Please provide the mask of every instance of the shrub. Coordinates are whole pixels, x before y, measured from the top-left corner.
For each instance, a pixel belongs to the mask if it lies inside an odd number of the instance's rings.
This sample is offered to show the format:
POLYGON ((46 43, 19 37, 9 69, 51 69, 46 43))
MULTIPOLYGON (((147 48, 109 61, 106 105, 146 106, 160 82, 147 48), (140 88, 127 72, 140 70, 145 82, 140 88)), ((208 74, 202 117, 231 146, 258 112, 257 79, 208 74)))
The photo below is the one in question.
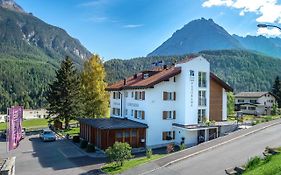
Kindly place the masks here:
POLYGON ((167 149, 166 150, 168 154, 174 151, 174 145, 171 143, 167 145, 167 149))
POLYGON ((80 141, 80 137, 78 136, 73 136, 72 140, 73 140, 74 143, 79 143, 80 141))
POLYGON ((95 152, 96 150, 95 149, 95 145, 93 144, 88 144, 86 148, 86 151, 89 152, 95 152))
POLYGON ((149 160, 151 158, 152 154, 153 154, 152 149, 146 149, 146 156, 149 160))
POLYGON ((247 163, 246 166, 247 169, 252 169, 258 166, 259 166, 259 165, 261 162, 261 158, 257 156, 251 158, 250 159, 247 163))
POLYGON ((85 148, 87 147, 88 143, 88 141, 84 140, 83 139, 80 143, 80 148, 84 149, 85 148))
POLYGON ((127 160, 128 160, 133 157, 131 154, 131 146, 127 143, 115 142, 113 146, 106 149, 106 153, 109 158, 110 161, 114 161, 117 165, 118 166, 123 166, 124 161, 127 160))
POLYGON ((185 148, 185 144, 183 143, 179 145, 179 149, 182 150, 186 149, 185 148))

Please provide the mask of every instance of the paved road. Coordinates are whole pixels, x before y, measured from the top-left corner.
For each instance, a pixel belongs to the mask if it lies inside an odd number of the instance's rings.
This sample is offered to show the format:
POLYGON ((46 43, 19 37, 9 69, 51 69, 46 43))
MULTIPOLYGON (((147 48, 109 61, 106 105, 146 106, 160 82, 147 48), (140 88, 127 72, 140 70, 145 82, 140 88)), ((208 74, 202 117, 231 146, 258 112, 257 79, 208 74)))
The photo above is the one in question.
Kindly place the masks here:
MULTIPOLYGON (((11 151, 8 156, 16 156, 16 175, 48 175, 52 174, 61 175, 78 175, 97 174, 99 168, 104 160, 88 157, 85 153, 80 151, 76 146, 69 142, 65 140, 58 140, 55 142, 42 142, 38 137, 38 135, 31 135, 33 136, 28 136, 23 140, 20 143, 19 147, 15 150, 11 151)), ((5 142, 0 142, 0 157, 7 157, 7 153, 5 151, 5 142)))
POLYGON ((250 157, 257 155, 262 155, 263 150, 266 146, 270 146, 274 147, 277 146, 281 146, 281 125, 279 124, 260 131, 254 134, 249 135, 239 139, 218 147, 209 151, 205 152, 168 166, 163 168, 161 168, 154 172, 148 174, 161 175, 179 174, 190 175, 202 175, 209 174, 216 175, 225 174, 224 169, 235 166, 244 164, 250 157))

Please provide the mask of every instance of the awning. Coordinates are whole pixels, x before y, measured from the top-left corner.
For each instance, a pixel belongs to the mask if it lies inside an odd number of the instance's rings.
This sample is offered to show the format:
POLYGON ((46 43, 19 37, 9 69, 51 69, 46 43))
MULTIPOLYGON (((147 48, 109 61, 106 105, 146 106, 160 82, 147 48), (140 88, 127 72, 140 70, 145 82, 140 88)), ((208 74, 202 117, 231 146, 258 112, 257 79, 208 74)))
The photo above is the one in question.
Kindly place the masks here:
POLYGON ((184 125, 176 123, 173 123, 174 128, 175 127, 178 127, 184 129, 188 131, 194 131, 203 130, 212 129, 216 129, 220 126, 218 125, 213 125, 209 126, 203 125, 184 125))

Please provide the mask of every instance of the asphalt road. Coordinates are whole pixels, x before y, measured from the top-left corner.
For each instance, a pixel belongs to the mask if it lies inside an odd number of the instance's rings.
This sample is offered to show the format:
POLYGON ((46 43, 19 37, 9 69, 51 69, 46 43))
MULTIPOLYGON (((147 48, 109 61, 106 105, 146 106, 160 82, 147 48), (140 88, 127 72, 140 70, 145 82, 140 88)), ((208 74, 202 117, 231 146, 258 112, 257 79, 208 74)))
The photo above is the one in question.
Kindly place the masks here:
POLYGON ((176 175, 180 174, 189 175, 204 175, 208 174, 213 175, 221 175, 226 174, 224 170, 231 167, 243 165, 249 158, 257 155, 261 155, 267 145, 271 147, 281 146, 281 124, 273 126, 266 129, 253 134, 249 135, 213 149, 203 153, 194 156, 179 162, 173 164, 166 167, 161 168, 149 174, 160 175, 168 175, 172 174, 176 175))
POLYGON ((7 154, 6 151, 6 142, 0 141, 0 157, 16 156, 16 175, 49 175, 53 174, 58 175, 77 175, 98 174, 98 170, 104 161, 104 160, 93 158, 88 156, 77 147, 71 143, 65 140, 58 140, 54 142, 43 142, 38 138, 38 134, 34 135, 28 136, 23 140, 20 143, 19 147, 7 154))

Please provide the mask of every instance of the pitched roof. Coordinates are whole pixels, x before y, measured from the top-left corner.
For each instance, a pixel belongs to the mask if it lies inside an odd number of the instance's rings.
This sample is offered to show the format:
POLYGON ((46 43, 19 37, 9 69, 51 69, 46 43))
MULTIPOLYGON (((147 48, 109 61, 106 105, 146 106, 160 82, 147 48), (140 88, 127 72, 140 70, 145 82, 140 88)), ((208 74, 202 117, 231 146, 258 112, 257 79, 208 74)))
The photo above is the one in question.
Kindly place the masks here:
POLYGON ((210 73, 210 75, 211 79, 212 79, 222 86, 225 90, 229 92, 229 91, 232 92, 233 90, 234 89, 225 82, 218 77, 213 73, 210 73))
POLYGON ((180 74, 181 70, 181 68, 179 67, 173 67, 169 68, 160 70, 144 71, 128 78, 126 80, 122 80, 110 85, 105 89, 109 91, 128 89, 147 88, 153 87, 153 86, 174 76, 180 74), (147 78, 143 78, 143 77, 145 73, 149 73, 151 75, 147 78), (125 83, 124 81, 125 81, 127 82, 125 83))
POLYGON ((147 128, 149 127, 145 124, 131 120, 127 119, 122 119, 111 117, 109 118, 100 118, 96 119, 86 118, 80 118, 77 120, 81 123, 83 123, 91 126, 95 128, 104 129, 117 129, 134 128, 147 128))
POLYGON ((252 98, 258 98, 263 96, 264 95, 269 93, 270 94, 274 96, 276 96, 270 92, 241 92, 237 94, 236 93, 235 97, 239 97, 252 98))

